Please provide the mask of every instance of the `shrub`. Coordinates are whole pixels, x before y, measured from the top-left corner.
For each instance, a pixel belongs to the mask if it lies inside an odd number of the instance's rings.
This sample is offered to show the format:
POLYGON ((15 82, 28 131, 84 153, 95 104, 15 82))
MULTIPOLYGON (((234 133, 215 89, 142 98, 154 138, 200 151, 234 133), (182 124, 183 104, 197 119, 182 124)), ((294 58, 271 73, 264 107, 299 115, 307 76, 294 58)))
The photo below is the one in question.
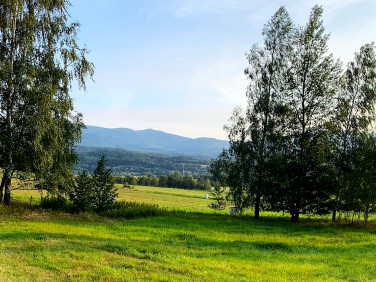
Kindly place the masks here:
POLYGON ((74 208, 73 207, 72 203, 71 203, 65 198, 61 196, 49 196, 47 197, 41 198, 41 201, 40 206, 46 209, 57 210, 59 210, 67 212, 72 212, 74 208))
POLYGON ((102 215, 110 217, 114 217, 127 218, 127 219, 140 217, 159 216, 166 215, 168 211, 164 208, 160 208, 158 205, 152 204, 141 203, 121 201, 113 204, 111 209, 100 213, 102 215))

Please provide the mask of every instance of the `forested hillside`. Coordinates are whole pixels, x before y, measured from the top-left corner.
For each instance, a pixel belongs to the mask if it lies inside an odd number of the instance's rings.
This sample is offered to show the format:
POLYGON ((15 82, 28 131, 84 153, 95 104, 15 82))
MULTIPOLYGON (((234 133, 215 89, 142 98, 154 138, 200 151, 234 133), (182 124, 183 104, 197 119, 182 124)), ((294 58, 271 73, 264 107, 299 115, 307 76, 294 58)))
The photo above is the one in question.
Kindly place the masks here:
POLYGON ((169 156, 160 154, 144 153, 129 151, 120 149, 106 148, 99 148, 77 147, 76 149, 79 160, 74 169, 75 174, 76 173, 84 169, 92 172, 98 161, 104 154, 108 162, 108 166, 113 167, 113 173, 119 175, 125 175, 129 174, 136 175, 146 175, 150 174, 155 175, 166 175, 176 171, 182 172, 183 170, 192 174, 205 174, 208 170, 209 161, 207 160, 196 159, 192 157, 182 156, 169 156))

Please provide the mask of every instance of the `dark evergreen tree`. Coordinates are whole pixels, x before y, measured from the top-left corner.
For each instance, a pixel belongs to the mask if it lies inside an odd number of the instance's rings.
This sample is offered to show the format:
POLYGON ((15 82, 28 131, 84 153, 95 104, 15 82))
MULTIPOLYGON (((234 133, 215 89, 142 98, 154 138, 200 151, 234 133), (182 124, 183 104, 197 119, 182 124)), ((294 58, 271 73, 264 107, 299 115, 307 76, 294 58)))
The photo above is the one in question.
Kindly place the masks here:
POLYGON ((213 189, 209 191, 209 192, 212 197, 214 201, 215 202, 213 202, 209 204, 209 208, 219 210, 224 210, 226 207, 227 202, 225 196, 225 191, 226 189, 218 184, 216 184, 213 189))
POLYGON ((94 203, 96 207, 99 212, 103 211, 111 207, 115 200, 118 196, 117 190, 114 186, 114 178, 111 173, 112 169, 106 169, 106 161, 103 155, 102 158, 98 161, 97 166, 93 173, 92 177, 93 183, 93 189, 94 203))
POLYGON ((159 175, 158 186, 163 187, 169 187, 167 186, 168 178, 168 177, 164 175, 161 175, 160 177, 159 175))
POLYGON ((74 187, 69 196, 71 201, 73 202, 73 205, 77 211, 84 211, 88 209, 90 205, 94 203, 93 190, 93 181, 84 169, 76 178, 74 187))

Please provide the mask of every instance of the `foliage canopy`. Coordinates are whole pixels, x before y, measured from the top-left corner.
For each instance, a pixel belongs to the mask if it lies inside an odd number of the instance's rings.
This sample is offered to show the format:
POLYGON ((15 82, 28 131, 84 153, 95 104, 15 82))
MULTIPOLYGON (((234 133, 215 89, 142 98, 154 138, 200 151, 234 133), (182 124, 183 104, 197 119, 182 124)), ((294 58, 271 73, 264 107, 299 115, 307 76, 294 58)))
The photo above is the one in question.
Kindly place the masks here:
POLYGON ((366 214, 376 206, 372 181, 375 138, 372 127, 375 120, 376 84, 376 60, 374 44, 366 44, 355 56, 354 62, 349 63, 347 70, 343 72, 341 62, 328 53, 329 34, 325 34, 322 18, 323 8, 314 5, 306 25, 295 27, 284 7, 280 8, 263 29, 264 43, 262 47, 254 45, 247 56, 249 67, 244 71, 250 81, 247 91, 248 104, 244 114, 240 108, 236 108, 230 120, 232 124, 225 126, 230 140, 230 148, 222 153, 211 165, 211 170, 216 179, 230 188, 229 195, 240 210, 254 206, 256 220, 261 208, 279 211, 289 211, 292 221, 298 221, 301 213, 323 214, 332 211, 334 220, 338 209, 357 212, 363 210, 366 214))
POLYGON ((33 173, 41 188, 47 189, 52 192, 63 191, 71 185, 71 168, 77 158, 74 152, 74 143, 80 139, 82 125, 81 114, 74 113, 73 102, 69 94, 73 80, 77 81, 80 88, 85 89, 85 82, 88 75, 92 78, 94 67, 86 58, 87 50, 79 47, 76 39, 79 23, 69 23, 69 16, 67 10, 70 5, 68 0, 59 1, 47 0, 5 0, 0 2, 0 129, 1 167, 4 171, 0 193, 1 199, 5 188, 4 202, 9 204, 11 192, 11 179, 16 171, 33 173))

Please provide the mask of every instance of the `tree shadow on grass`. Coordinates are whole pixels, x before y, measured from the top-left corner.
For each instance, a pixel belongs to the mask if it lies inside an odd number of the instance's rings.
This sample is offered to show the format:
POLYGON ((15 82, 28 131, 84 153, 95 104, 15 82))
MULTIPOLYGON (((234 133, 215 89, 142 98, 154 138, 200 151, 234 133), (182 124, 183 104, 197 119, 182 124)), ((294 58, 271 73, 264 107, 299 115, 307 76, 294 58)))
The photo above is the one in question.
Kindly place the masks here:
MULTIPOLYGON (((354 258, 362 256, 372 257, 376 248, 376 243, 372 242, 361 244, 323 245, 319 246, 289 242, 274 241, 270 239, 260 240, 224 240, 202 236, 200 232, 185 232, 178 228, 164 236, 153 235, 142 242, 142 238, 130 239, 126 236, 119 238, 98 237, 94 235, 47 232, 23 231, 0 233, 0 240, 4 253, 26 255, 31 258, 37 256, 39 260, 30 259, 29 263, 44 269, 62 271, 59 260, 54 258, 65 257, 69 262, 71 254, 83 254, 83 258, 95 253, 99 261, 106 261, 110 264, 114 255, 118 261, 127 264, 125 258, 135 259, 141 262, 145 260, 157 262, 162 265, 171 264, 171 258, 186 257, 193 259, 200 259, 219 260, 236 259, 245 263, 254 262, 268 262, 282 265, 288 262, 300 265, 302 257, 305 261, 309 258, 309 264, 321 264, 329 260, 337 269, 341 269, 344 265, 343 261, 350 261, 354 258)), ((95 262, 91 262, 91 267, 95 268, 95 262)), ((103 232, 111 232, 112 229, 100 231, 103 232)))
POLYGON ((85 235, 79 235, 62 233, 46 232, 8 232, 10 233, 0 234, 0 239, 3 249, 8 253, 33 255, 39 253, 48 253, 53 256, 60 256, 63 254, 75 253, 79 252, 87 254, 96 253, 105 256, 105 253, 127 256, 137 259, 144 260, 155 260, 153 256, 162 252, 159 249, 149 245, 146 246, 141 243, 125 239, 102 238, 100 237, 85 235))
POLYGON ((206 248, 214 248, 224 250, 251 250, 272 251, 291 252, 293 251, 292 247, 288 244, 280 242, 251 241, 236 240, 230 241, 222 241, 213 239, 203 238, 193 234, 179 232, 171 236, 169 241, 173 244, 180 241, 180 244, 185 245, 189 247, 206 248))
POLYGON ((175 217, 171 216, 151 218, 141 219, 127 220, 122 223, 123 227, 133 227, 150 229, 151 228, 159 228, 163 230, 173 230, 177 229, 189 231, 214 232, 222 232, 229 235, 234 234, 251 235, 256 233, 266 235, 282 234, 285 236, 295 237, 308 236, 312 236, 325 239, 329 237, 344 236, 343 234, 351 234, 352 236, 368 234, 374 235, 375 231, 371 229, 357 228, 353 228, 346 226, 326 226, 319 223, 315 224, 306 224, 303 222, 299 224, 287 222, 281 222, 277 220, 254 220, 247 217, 234 217, 221 215, 215 216, 197 215, 191 216, 188 213, 187 216, 179 216, 175 217))

